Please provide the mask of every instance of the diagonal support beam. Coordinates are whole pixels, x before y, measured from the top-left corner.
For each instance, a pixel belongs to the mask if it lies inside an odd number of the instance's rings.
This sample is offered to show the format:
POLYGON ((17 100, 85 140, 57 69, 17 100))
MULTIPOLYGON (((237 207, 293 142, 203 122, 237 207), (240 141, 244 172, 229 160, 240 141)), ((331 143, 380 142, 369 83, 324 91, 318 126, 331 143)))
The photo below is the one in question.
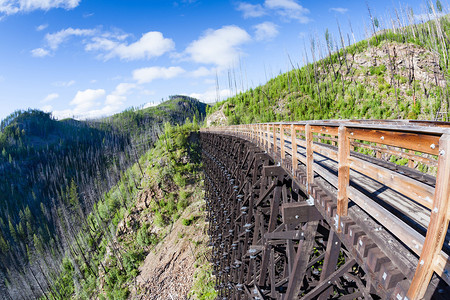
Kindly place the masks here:
MULTIPOLYGON (((335 232, 331 230, 329 236, 326 251, 324 262, 320 279, 320 283, 324 281, 335 271, 337 264, 339 256, 341 246, 341 242, 335 232)), ((328 288, 319 296, 318 300, 324 300, 328 298, 332 291, 332 288, 328 288)))
POLYGON ((312 251, 314 245, 316 230, 317 232, 318 221, 314 221, 306 224, 306 228, 304 231, 304 235, 305 239, 300 242, 296 255, 293 268, 290 277, 285 299, 296 299, 300 291, 303 278, 307 269, 310 254, 312 251))
POLYGON ((348 260, 343 266, 322 281, 312 290, 306 295, 301 299, 303 300, 307 300, 312 299, 317 296, 319 295, 326 289, 330 286, 340 277, 356 264, 356 261, 353 259, 348 260))

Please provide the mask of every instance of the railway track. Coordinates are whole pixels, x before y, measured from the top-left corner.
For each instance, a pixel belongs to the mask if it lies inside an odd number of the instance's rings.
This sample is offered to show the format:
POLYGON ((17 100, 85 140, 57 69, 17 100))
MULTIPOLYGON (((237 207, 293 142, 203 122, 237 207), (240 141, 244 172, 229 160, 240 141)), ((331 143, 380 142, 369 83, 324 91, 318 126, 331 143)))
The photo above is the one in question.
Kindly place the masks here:
POLYGON ((206 193, 213 262, 219 299, 448 299, 450 278, 449 243, 448 226, 449 222, 450 124, 439 122, 363 121, 316 122, 299 123, 273 123, 211 128, 201 130, 206 193), (418 165, 437 169, 436 177, 416 171, 418 165), (393 155, 406 166, 400 166, 386 160, 393 155))

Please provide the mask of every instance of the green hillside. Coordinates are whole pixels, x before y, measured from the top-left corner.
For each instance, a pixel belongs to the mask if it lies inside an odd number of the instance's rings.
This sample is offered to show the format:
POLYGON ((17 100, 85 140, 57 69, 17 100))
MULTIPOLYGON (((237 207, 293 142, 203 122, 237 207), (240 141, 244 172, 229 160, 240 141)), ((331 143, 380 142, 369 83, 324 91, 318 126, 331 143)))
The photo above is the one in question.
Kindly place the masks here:
MULTIPOLYGON (((141 266, 146 256, 160 245, 165 243, 177 226, 182 227, 176 237, 177 243, 193 243, 188 252, 189 257, 194 249, 200 254, 196 256, 195 264, 199 266, 195 274, 202 281, 191 283, 193 296, 197 293, 203 294, 203 299, 214 299, 215 295, 208 265, 205 259, 206 243, 205 236, 194 230, 188 238, 189 226, 203 224, 203 231, 207 229, 203 213, 204 207, 202 177, 200 171, 200 147, 197 136, 191 133, 197 131, 199 127, 196 123, 187 123, 182 126, 172 127, 167 122, 164 132, 151 150, 144 154, 136 164, 126 170, 117 184, 101 196, 91 212, 86 218, 89 225, 77 234, 77 239, 80 246, 75 253, 68 252, 64 258, 59 277, 53 280, 46 297, 50 299, 63 299, 74 298, 91 299, 95 297, 102 299, 126 299, 132 291, 134 295, 146 298, 152 296, 145 289, 135 284, 141 266)), ((169 243, 160 248, 166 250, 174 246, 169 243)), ((80 196, 74 191, 71 197, 75 199, 80 196)))
POLYGON ((102 195, 121 179, 125 170, 153 145, 162 131, 165 123, 182 124, 187 120, 203 120, 207 106, 195 99, 183 96, 172 96, 169 101, 155 107, 139 110, 134 108, 105 119, 86 121, 77 121, 72 119, 56 120, 49 114, 37 110, 17 111, 1 122, 0 145, 0 196, 0 298, 37 297, 49 288, 50 283, 59 273, 59 261, 68 253, 76 253, 80 252, 76 236, 81 229, 89 226, 86 219, 102 195), (80 196, 74 198, 74 191, 80 196))
POLYGON ((236 124, 262 122, 325 119, 404 119, 449 120, 449 51, 450 21, 448 16, 423 23, 379 32, 368 40, 364 40, 349 46, 350 36, 333 37, 326 31, 323 40, 312 40, 310 50, 304 52, 306 66, 299 68, 292 66, 292 70, 273 78, 265 84, 241 93, 217 104, 208 111, 210 124, 218 123, 219 115, 223 113, 227 118, 227 124, 236 124), (332 54, 318 61, 318 52, 332 54), (339 51, 333 51, 337 45, 339 43, 339 51))

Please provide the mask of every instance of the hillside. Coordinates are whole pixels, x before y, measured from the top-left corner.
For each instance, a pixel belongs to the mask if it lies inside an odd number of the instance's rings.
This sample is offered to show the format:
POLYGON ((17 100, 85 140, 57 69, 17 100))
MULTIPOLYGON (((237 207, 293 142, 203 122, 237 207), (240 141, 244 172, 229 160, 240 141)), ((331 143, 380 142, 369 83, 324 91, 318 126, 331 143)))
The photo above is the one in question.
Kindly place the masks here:
POLYGON ((47 294, 47 298, 124 299, 130 296, 134 298, 169 299, 183 299, 189 295, 195 297, 201 295, 203 299, 214 299, 215 295, 210 266, 206 259, 207 246, 207 225, 204 214, 205 204, 203 192, 203 179, 200 170, 200 146, 197 132, 199 126, 194 123, 187 123, 182 126, 173 127, 166 125, 164 132, 153 148, 143 155, 138 162, 128 169, 117 184, 104 194, 87 218, 91 224, 77 235, 81 246, 78 255, 70 254, 66 255, 60 276, 55 280, 47 294))
POLYGON ((39 297, 59 272, 60 259, 68 253, 74 253, 79 251, 75 236, 81 229, 89 226, 85 219, 102 195, 120 180, 123 172, 140 156, 153 146, 165 123, 182 124, 188 119, 201 121, 205 114, 206 105, 194 99, 182 96, 172 96, 170 100, 158 106, 141 110, 131 109, 108 118, 92 121, 78 121, 71 119, 58 121, 52 118, 50 114, 35 110, 17 111, 1 122, 0 145, 0 170, 2 175, 0 179, 0 193, 2 197, 0 204, 0 297, 4 298, 31 297, 39 297))
POLYGON ((304 50, 304 67, 298 68, 292 65, 293 69, 270 80, 265 84, 241 93, 217 104, 208 111, 208 125, 323 119, 401 119, 450 120, 448 82, 450 74, 448 69, 450 22, 448 15, 425 23, 381 31, 369 39, 350 45, 346 45, 347 36, 333 37, 326 32, 324 41, 315 39, 311 40, 311 51, 304 50), (335 39, 340 41, 338 51, 333 52, 335 39), (323 57, 323 53, 331 54, 323 57))

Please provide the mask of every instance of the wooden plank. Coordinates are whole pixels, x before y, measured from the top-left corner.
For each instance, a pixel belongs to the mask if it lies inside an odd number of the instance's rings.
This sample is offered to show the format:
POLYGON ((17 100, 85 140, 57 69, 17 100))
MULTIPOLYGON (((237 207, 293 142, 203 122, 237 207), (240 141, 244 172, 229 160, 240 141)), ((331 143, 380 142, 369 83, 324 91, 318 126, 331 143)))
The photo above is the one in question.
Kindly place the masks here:
MULTIPOLYGON (((414 252, 419 256, 421 252, 425 238, 421 234, 414 230, 393 214, 353 187, 349 187, 348 192, 350 199, 390 231, 414 252)), ((314 168, 317 173, 327 181, 334 186, 337 187, 338 181, 334 175, 321 166, 315 163, 314 168)))
POLYGON ((281 207, 282 217, 283 223, 290 225, 297 225, 303 222, 314 221, 324 219, 320 213, 315 206, 309 204, 305 201, 302 202, 283 203, 281 207))
POLYGON ((449 257, 446 253, 442 252, 438 255, 438 256, 435 262, 434 269, 434 270, 450 287, 450 261, 449 257))
POLYGON ((276 130, 276 126, 274 125, 272 125, 273 135, 273 152, 276 153, 277 149, 277 143, 276 130))
POLYGON ((280 125, 280 147, 281 155, 281 159, 285 159, 285 134, 284 130, 283 125, 280 125))
POLYGON ((313 137, 310 124, 307 124, 305 128, 306 132, 305 134, 306 136, 306 152, 307 180, 307 185, 308 193, 311 193, 310 186, 313 182, 314 175, 313 172, 313 151, 312 147, 313 143, 313 137))
POLYGON ((322 146, 318 144, 314 144, 313 147, 313 151, 318 153, 331 159, 334 160, 338 161, 338 151, 331 149, 332 148, 322 146))
POLYGON ((347 191, 349 186, 350 174, 349 162, 350 152, 350 142, 347 134, 347 130, 344 126, 340 126, 338 132, 338 141, 339 145, 338 150, 338 181, 337 204, 337 213, 338 217, 337 222, 337 232, 340 233, 341 231, 340 220, 342 216, 347 216, 348 208, 348 193, 347 191))
POLYGON ((273 165, 271 166, 264 166, 262 172, 262 176, 282 176, 286 175, 286 171, 280 166, 273 165))
POLYGON ((348 133, 352 139, 362 140, 377 143, 423 152, 435 155, 439 155, 439 136, 406 132, 399 132, 383 130, 358 129, 356 128, 348 128, 348 133))
MULTIPOLYGON (((450 215, 449 211, 450 197, 450 134, 444 134, 439 141, 439 150, 441 151, 438 162, 438 169, 436 185, 435 196, 433 200, 433 208, 423 248, 416 271, 407 295, 408 299, 420 299, 424 296, 429 283, 433 274, 435 266, 443 245, 448 227, 449 219, 450 215)), ((444 274, 438 274, 441 276, 444 274)))
POLYGON ((312 132, 316 133, 333 135, 336 136, 338 135, 338 127, 334 126, 333 127, 329 126, 319 125, 312 125, 311 128, 312 132))
POLYGON ((380 159, 381 159, 381 153, 385 153, 391 155, 393 155, 423 163, 432 166, 437 166, 437 160, 436 160, 418 155, 415 155, 414 152, 406 152, 400 151, 393 149, 384 148, 377 146, 362 143, 356 142, 351 142, 352 147, 353 146, 360 147, 376 151, 376 157, 380 159))
POLYGON ((295 124, 294 125, 293 123, 295 130, 300 131, 305 131, 305 125, 295 124))
POLYGON ((349 198, 354 202, 362 209, 370 215, 393 234, 401 241, 417 254, 420 254, 423 246, 424 238, 421 234, 414 230, 401 220, 390 212, 356 189, 350 186, 348 190, 349 198))
POLYGON ((291 128, 291 147, 292 151, 291 152, 292 162, 293 174, 296 174, 296 169, 297 171, 298 165, 297 154, 296 129, 292 123, 291 128))
POLYGON ((267 132, 266 130, 267 140, 266 138, 267 145, 265 150, 268 152, 269 152, 270 146, 270 124, 267 124, 267 132))
POLYGON ((416 201, 427 208, 432 209, 432 203, 434 195, 434 188, 409 177, 363 160, 356 157, 350 157, 350 167, 355 170, 361 173, 406 196, 416 201))
POLYGON ((265 233, 264 238, 267 240, 299 240, 303 239, 303 235, 301 231, 299 230, 289 230, 291 231, 271 232, 265 233))

